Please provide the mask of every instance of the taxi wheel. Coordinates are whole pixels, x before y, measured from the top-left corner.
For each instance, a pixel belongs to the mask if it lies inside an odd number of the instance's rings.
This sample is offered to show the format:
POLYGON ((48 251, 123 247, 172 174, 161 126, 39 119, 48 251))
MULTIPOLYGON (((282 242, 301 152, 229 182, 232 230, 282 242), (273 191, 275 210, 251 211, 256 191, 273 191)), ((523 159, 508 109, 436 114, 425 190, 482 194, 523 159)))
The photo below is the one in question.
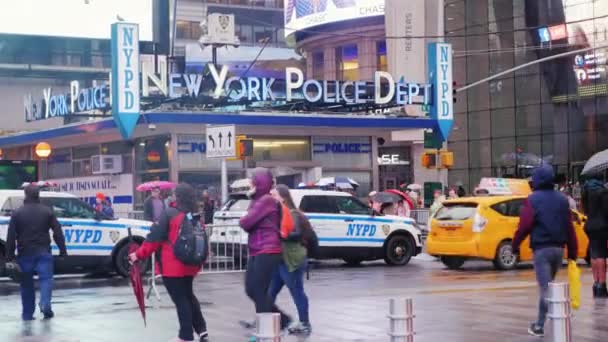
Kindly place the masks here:
MULTIPOLYGON (((117 273, 123 277, 129 277, 130 273, 130 264, 128 260, 129 250, 129 243, 124 243, 120 248, 116 254, 114 260, 114 267, 117 273)), ((151 266, 150 259, 146 259, 148 260, 143 261, 141 267, 141 271, 142 275, 148 271, 151 266)))
POLYGON ((403 235, 396 235, 391 237, 386 245, 385 255, 384 259, 387 264, 393 266, 403 266, 407 265, 413 256, 415 247, 414 243, 410 237, 403 235))
POLYGON ((440 258, 441 262, 449 269, 452 270, 456 270, 461 268, 464 264, 466 260, 467 259, 463 257, 451 256, 444 256, 440 258))
POLYGON ((517 265, 519 261, 517 255, 514 255, 511 243, 511 241, 503 241, 498 246, 495 258, 493 261, 495 268, 501 270, 509 270, 514 269, 517 265))

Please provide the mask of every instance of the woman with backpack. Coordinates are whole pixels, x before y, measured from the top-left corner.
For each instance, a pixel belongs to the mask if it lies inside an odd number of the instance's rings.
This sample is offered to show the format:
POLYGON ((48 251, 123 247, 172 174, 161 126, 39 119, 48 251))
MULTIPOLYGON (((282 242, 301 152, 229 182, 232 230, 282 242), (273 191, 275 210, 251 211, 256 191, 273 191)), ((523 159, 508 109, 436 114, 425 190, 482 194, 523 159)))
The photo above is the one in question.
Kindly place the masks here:
POLYGON ((190 220, 191 227, 199 225, 192 218, 191 213, 196 212, 195 190, 188 184, 179 184, 175 190, 176 202, 176 207, 167 209, 161 216, 158 224, 152 226, 151 231, 144 242, 137 251, 128 256, 131 262, 148 258, 155 252, 160 251, 160 271, 163 277, 163 282, 170 296, 176 307, 180 327, 178 337, 174 342, 183 342, 194 341, 194 331, 198 336, 197 341, 207 341, 208 334, 205 320, 201 311, 200 304, 193 291, 193 279, 200 272, 202 265, 190 265, 180 261, 180 257, 175 255, 174 247, 182 229, 187 222, 183 220, 190 220))
POLYGON ((251 203, 245 216, 240 219, 240 227, 248 233, 248 251, 249 255, 245 279, 246 294, 255 304, 256 313, 281 313, 281 328, 286 329, 292 320, 276 306, 274 300, 269 293, 269 287, 274 273, 277 269, 282 259, 282 249, 280 235, 281 207, 277 200, 273 198, 270 192, 273 186, 273 176, 269 169, 262 168, 256 168, 251 179, 251 187, 248 195, 251 199, 251 203))
POLYGON ((289 333, 296 334, 308 335, 313 331, 309 319, 309 304, 308 299, 304 290, 304 276, 308 266, 306 242, 306 238, 312 230, 310 223, 304 214, 296 208, 292 198, 288 187, 284 185, 277 185, 275 194, 277 198, 288 210, 284 212, 283 216, 290 215, 293 222, 292 229, 282 227, 281 233, 283 252, 283 260, 274 274, 269 291, 272 298, 275 300, 283 286, 287 286, 297 309, 300 321, 299 324, 289 329, 289 333))

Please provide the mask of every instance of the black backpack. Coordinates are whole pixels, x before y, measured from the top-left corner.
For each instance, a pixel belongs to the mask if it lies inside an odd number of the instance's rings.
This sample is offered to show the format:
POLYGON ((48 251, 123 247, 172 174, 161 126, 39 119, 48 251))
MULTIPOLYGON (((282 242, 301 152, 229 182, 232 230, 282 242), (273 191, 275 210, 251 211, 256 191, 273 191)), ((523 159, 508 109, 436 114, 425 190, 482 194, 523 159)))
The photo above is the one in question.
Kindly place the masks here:
POLYGON ((209 252, 209 244, 207 235, 205 231, 202 227, 199 220, 193 220, 191 214, 184 214, 184 215, 179 228, 178 236, 173 246, 173 252, 176 258, 184 264, 192 266, 202 266, 207 259, 209 252))

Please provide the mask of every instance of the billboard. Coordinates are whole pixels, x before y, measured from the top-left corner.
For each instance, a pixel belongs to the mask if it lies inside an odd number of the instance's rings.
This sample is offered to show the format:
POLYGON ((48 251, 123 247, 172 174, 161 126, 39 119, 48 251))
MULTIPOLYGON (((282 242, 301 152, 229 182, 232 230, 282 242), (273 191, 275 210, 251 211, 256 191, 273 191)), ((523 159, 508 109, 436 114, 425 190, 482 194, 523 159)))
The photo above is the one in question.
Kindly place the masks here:
POLYGON ((383 16, 385 12, 385 0, 285 0, 285 34, 290 35, 296 31, 330 23, 353 19, 377 16, 383 16))
POLYGON ((0 34, 65 37, 96 39, 110 39, 111 32, 110 25, 118 21, 139 24, 140 30, 140 40, 145 41, 153 41, 153 0, 38 0, 20 0, 18 1, 4 1, 0 11, 0 34))

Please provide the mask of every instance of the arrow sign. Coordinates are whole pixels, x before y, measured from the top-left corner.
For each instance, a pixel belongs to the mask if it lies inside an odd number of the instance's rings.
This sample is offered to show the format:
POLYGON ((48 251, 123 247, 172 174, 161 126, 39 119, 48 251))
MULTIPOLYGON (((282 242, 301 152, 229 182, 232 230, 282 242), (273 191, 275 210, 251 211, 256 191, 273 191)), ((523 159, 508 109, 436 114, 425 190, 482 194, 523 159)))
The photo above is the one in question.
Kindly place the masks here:
POLYGON ((206 133, 207 149, 206 154, 207 158, 232 158, 236 157, 236 141, 235 126, 207 126, 206 133))

